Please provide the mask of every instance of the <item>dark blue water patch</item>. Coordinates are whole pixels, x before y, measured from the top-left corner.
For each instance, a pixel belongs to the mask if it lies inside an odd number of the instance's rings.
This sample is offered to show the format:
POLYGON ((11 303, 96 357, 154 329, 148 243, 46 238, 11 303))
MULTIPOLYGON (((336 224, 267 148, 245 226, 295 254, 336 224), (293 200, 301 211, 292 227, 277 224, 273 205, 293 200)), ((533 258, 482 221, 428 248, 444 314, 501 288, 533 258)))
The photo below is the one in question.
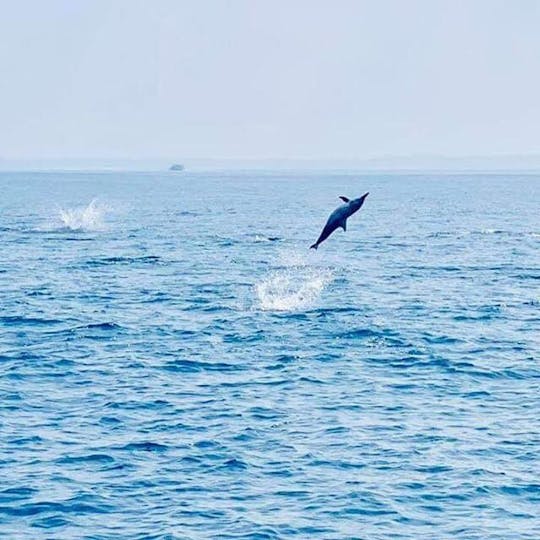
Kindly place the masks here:
POLYGON ((421 473, 425 473, 428 475, 437 475, 449 473, 453 471, 452 467, 448 465, 423 465, 414 468, 414 470, 421 473))
POLYGON ((257 342, 261 341, 265 339, 265 330, 257 330, 253 332, 246 334, 241 334, 237 333, 231 334, 227 334, 223 336, 223 343, 250 343, 257 342))
POLYGON ((104 417, 100 418, 99 423, 108 426, 120 426, 123 424, 122 420, 114 416, 102 416, 104 417))
POLYGON ((376 338, 385 336, 384 332, 383 332, 369 328, 355 328, 357 329, 347 331, 339 334, 340 339, 341 338, 362 339, 367 338, 371 338, 375 337, 376 338))
POLYGON ((62 324, 64 322, 63 320, 48 318, 33 317, 23 316, 17 316, 0 316, 0 324, 8 326, 45 326, 62 324))
POLYGON ((286 368, 290 364, 298 361, 301 357, 294 355, 279 355, 278 357, 272 360, 272 362, 264 366, 264 369, 268 371, 280 371, 286 368))
POLYGON ((50 289, 44 286, 41 286, 41 287, 33 289, 28 289, 26 292, 26 296, 29 297, 53 297, 55 293, 50 289))
MULTIPOLYGON (((62 238, 63 241, 72 242, 92 242, 96 240, 96 238, 94 237, 78 237, 66 236, 62 238)), ((69 231, 72 232, 74 231, 69 231)))
POLYGON ((302 376, 304 377, 299 377, 298 381, 302 383, 305 383, 319 385, 330 384, 329 382, 319 378, 313 377, 308 377, 302 376))
POLYGON ((313 316, 308 313, 299 312, 287 313, 283 313, 277 312, 271 314, 272 318, 279 319, 295 321, 308 321, 313 316))
POLYGON ((400 369, 430 368, 438 370, 441 369, 446 372, 453 371, 457 368, 453 365, 450 361, 436 357, 427 353, 421 354, 413 354, 415 353, 403 356, 391 357, 384 356, 377 358, 371 358, 366 361, 372 364, 384 367, 389 367, 393 369, 400 369))
MULTIPOLYGON (((310 361, 315 363, 319 362, 320 363, 331 363, 342 360, 343 358, 341 354, 334 352, 330 353, 329 351, 325 353, 313 354, 310 357, 310 361)), ((318 378, 314 376, 314 380, 318 378)))
POLYGON ((459 237, 464 234, 463 232, 455 231, 435 231, 437 232, 430 233, 426 235, 426 239, 437 238, 459 237))
POLYGON ((114 450, 119 451, 123 451, 135 453, 136 452, 142 452, 163 453, 169 451, 169 446, 164 444, 152 442, 153 441, 143 441, 139 442, 134 442, 121 446, 115 447, 114 450))
POLYGON ((214 236, 209 239, 211 244, 216 248, 230 248, 242 244, 242 242, 238 238, 217 236, 214 236))
POLYGON ((116 265, 143 265, 147 264, 151 265, 160 264, 164 264, 165 262, 161 257, 153 255, 146 256, 131 256, 133 257, 125 256, 101 257, 102 258, 89 259, 81 263, 83 265, 89 267, 93 267, 116 265))
POLYGON ((21 350, 9 351, 5 354, 0 355, 0 362, 11 363, 15 365, 14 367, 16 368, 18 363, 22 365, 30 364, 34 363, 38 365, 47 358, 43 355, 34 353, 30 350, 26 350, 21 350))
POLYGON ((251 417, 256 419, 263 420, 273 420, 281 418, 285 415, 281 412, 265 407, 251 407, 248 411, 251 417))
POLYGON ((244 471, 248 469, 248 465, 245 461, 236 458, 232 458, 227 460, 221 464, 217 465, 212 470, 216 472, 224 471, 231 472, 240 471, 244 471))
POLYGON ((389 384, 388 386, 399 392, 408 392, 412 393, 416 392, 419 388, 419 384, 407 383, 392 383, 394 384, 389 384))
POLYGON ((22 393, 16 391, 2 390, 0 388, 0 400, 3 401, 22 401, 24 398, 22 394, 22 393))
POLYGON ((73 499, 63 502, 58 502, 46 501, 20 505, 15 508, 7 506, 0 506, 0 515, 4 514, 8 516, 25 517, 41 514, 74 514, 78 515, 87 514, 103 514, 115 512, 115 506, 111 504, 91 504, 77 501, 77 497, 73 499))
POLYGON ((216 441, 203 439, 196 442, 195 442, 193 446, 200 449, 218 449, 225 450, 225 448, 220 444, 216 441))
POLYGON ((140 291, 141 297, 139 300, 140 303, 165 303, 176 299, 169 293, 157 291, 152 291, 144 290, 140 291))
POLYGON ((522 280, 540 280, 540 272, 536 272, 532 273, 524 273, 512 274, 508 277, 515 279, 522 280))
POLYGON ((42 529, 59 529, 68 525, 72 523, 68 518, 58 515, 54 515, 45 517, 32 520, 32 527, 42 529))
POLYGON ((106 321, 104 322, 98 322, 79 325, 56 332, 57 335, 71 336, 72 339, 78 339, 82 337, 99 340, 104 339, 108 339, 112 336, 120 335, 127 332, 127 328, 113 322, 106 321))
POLYGON ((452 320, 459 322, 486 322, 498 317, 497 312, 490 312, 482 314, 462 314, 454 316, 452 320))
POLYGON ((464 393, 463 396, 464 397, 468 399, 476 399, 483 400, 488 399, 493 396, 489 393, 490 392, 479 390, 481 391, 476 391, 468 392, 464 393))
POLYGON ((196 373, 208 371, 215 372, 243 371, 244 367, 240 365, 236 364, 220 362, 211 362, 182 359, 178 359, 166 363, 161 367, 164 369, 171 372, 192 373, 196 373))
POLYGON ((380 346, 384 346, 400 348, 411 346, 403 337, 402 337, 398 331, 386 328, 364 328, 360 327, 338 334, 336 337, 342 340, 345 340, 353 342, 358 341, 364 341, 370 343, 374 343, 380 346))
POLYGON ((295 362, 301 358, 299 355, 289 354, 279 354, 275 359, 276 362, 280 364, 287 364, 295 362))
POLYGON ((107 454, 99 453, 93 453, 89 454, 72 456, 63 456, 55 461, 59 464, 65 465, 76 464, 103 464, 107 465, 112 463, 116 460, 111 456, 107 454))
POLYGON ((341 314, 353 314, 358 313, 364 311, 357 306, 355 308, 354 306, 340 307, 337 306, 332 308, 319 308, 308 311, 317 314, 320 316, 334 315, 341 314))
POLYGON ((24 486, 20 486, 18 487, 13 487, 7 488, 0 490, 0 504, 7 503, 18 503, 21 501, 32 498, 39 493, 39 490, 35 488, 24 486))
POLYGON ((449 336, 443 335, 439 335, 425 334, 422 339, 426 342, 430 344, 441 345, 451 345, 462 343, 464 343, 464 340, 449 336))
POLYGON ((221 382, 222 386, 227 387, 237 387, 246 388, 256 386, 262 386, 275 387, 291 385, 294 381, 289 378, 284 378, 280 379, 253 380, 248 382, 244 381, 232 382, 221 382))
POLYGON ((531 483, 533 484, 515 485, 511 485, 501 486, 499 489, 501 493, 510 495, 518 497, 523 497, 523 496, 532 502, 540 502, 540 483, 531 483))
POLYGON ((21 437, 16 437, 12 439, 8 439, 9 444, 16 446, 34 446, 41 445, 45 443, 44 439, 38 435, 31 435, 27 436, 21 437))
POLYGON ((199 311, 203 313, 221 313, 226 312, 235 313, 235 309, 229 305, 222 303, 217 304, 211 300, 206 300, 208 301, 203 302, 204 306, 196 305, 202 303, 197 301, 195 306, 191 306, 186 309, 190 310, 195 310, 199 311))
POLYGON ((366 464, 362 462, 350 462, 342 460, 329 459, 327 460, 316 459, 311 461, 306 465, 311 467, 320 468, 325 468, 350 470, 358 470, 366 468, 366 464))
POLYGON ((437 272, 448 273, 462 273, 468 269, 459 266, 447 265, 425 266, 419 265, 417 266, 413 265, 408 268, 411 270, 417 270, 422 272, 426 272, 432 274, 436 274, 437 272))
POLYGON ((296 500, 302 499, 306 499, 310 498, 312 492, 305 490, 281 490, 273 492, 276 497, 292 498, 296 500))
POLYGON ((102 322, 90 323, 82 325, 77 326, 73 328, 69 329, 69 331, 92 330, 102 331, 107 332, 117 332, 125 328, 115 322, 106 322, 102 322))

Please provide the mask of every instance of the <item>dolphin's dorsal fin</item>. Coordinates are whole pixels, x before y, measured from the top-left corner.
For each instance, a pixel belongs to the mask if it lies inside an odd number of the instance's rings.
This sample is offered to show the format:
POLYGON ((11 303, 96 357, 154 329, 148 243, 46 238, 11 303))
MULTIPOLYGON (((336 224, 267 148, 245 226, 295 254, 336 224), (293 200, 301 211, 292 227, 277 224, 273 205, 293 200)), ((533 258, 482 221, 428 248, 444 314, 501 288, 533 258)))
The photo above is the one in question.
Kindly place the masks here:
POLYGON ((350 202, 350 199, 344 196, 340 196, 338 197, 346 203, 350 202))

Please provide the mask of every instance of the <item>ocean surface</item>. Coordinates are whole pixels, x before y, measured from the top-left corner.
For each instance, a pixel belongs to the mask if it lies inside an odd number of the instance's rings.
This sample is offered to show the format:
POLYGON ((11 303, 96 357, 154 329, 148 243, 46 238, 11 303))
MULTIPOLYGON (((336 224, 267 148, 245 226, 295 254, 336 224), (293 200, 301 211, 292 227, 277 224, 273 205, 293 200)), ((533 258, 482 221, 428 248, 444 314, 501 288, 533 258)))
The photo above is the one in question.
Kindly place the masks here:
POLYGON ((540 175, 402 175, 295 172, 229 172, 140 173, 112 172, 0 173, 0 537, 7 540, 286 539, 540 539, 540 175), (309 250, 341 195, 356 197, 371 192, 363 208, 314 252, 309 250))

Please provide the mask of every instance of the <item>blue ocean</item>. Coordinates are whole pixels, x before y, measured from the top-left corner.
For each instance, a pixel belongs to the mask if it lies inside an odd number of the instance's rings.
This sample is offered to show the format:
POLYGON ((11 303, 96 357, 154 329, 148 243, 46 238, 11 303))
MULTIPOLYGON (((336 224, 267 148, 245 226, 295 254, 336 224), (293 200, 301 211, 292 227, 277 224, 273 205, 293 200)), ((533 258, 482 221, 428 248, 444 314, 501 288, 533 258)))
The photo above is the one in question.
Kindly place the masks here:
POLYGON ((540 536, 540 174, 356 174, 352 172, 220 171, 154 172, 0 172, 0 472, 0 537, 7 540, 354 539, 419 539, 538 540, 540 536), (347 232, 337 231, 315 251, 307 249, 317 238, 330 212, 340 204, 338 196, 357 197, 371 192, 361 210, 349 219, 347 232))

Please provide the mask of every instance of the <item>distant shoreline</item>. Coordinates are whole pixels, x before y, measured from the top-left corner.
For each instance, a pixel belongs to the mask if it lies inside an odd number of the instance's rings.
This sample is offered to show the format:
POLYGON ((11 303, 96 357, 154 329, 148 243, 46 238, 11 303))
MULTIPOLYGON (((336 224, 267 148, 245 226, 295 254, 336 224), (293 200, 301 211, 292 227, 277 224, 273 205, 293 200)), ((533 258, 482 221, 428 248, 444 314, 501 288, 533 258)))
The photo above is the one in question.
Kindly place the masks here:
MULTIPOLYGON (((349 172, 357 174, 505 174, 513 173, 528 174, 540 174, 540 155, 535 154, 523 155, 508 155, 495 156, 468 156, 458 157, 436 156, 388 156, 370 159, 318 159, 314 158, 282 159, 275 158, 247 159, 214 158, 210 159, 194 158, 182 159, 183 173, 188 174, 192 172, 221 170, 226 171, 250 171, 349 172)), ((72 171, 89 172, 171 172, 171 163, 176 163, 174 159, 160 158, 128 159, 77 158, 67 159, 5 159, 0 159, 0 172, 72 171)))

